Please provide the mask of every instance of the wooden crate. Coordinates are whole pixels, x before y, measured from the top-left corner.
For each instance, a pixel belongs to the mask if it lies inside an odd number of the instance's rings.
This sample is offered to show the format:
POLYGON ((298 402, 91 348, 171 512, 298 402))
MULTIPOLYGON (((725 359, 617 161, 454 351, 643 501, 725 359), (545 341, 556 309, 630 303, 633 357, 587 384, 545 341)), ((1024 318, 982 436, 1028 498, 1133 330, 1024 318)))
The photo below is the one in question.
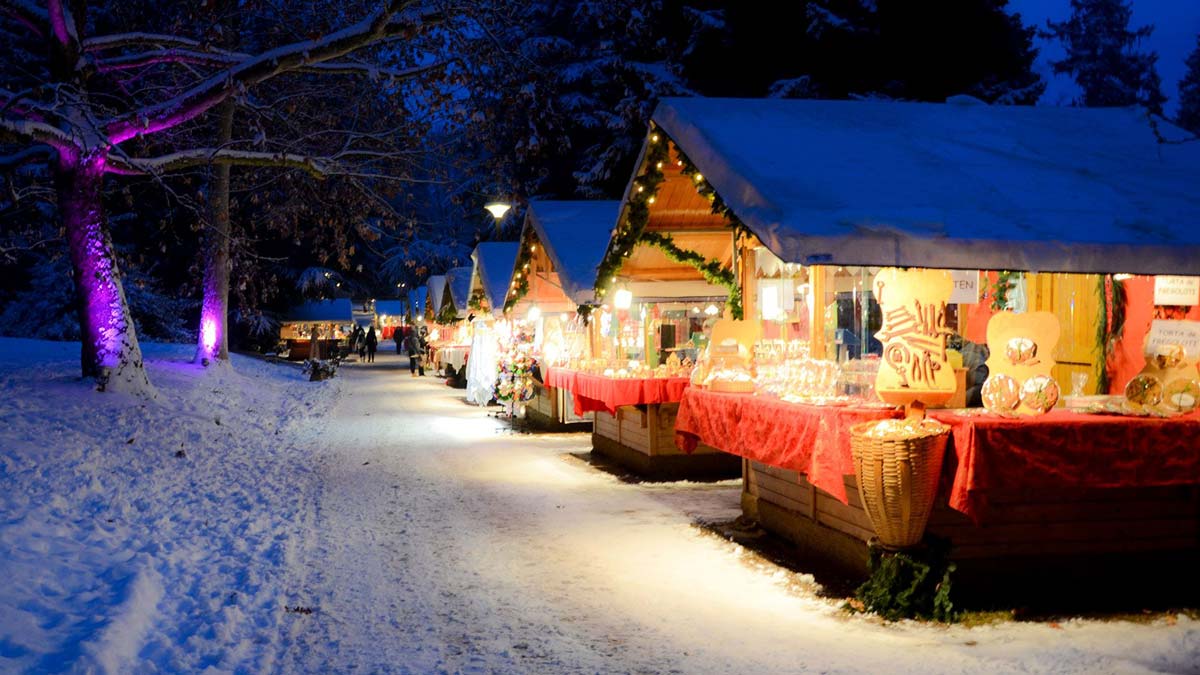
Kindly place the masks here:
POLYGON ((602 411, 595 413, 593 432, 593 451, 612 459, 642 476, 662 479, 737 477, 742 467, 738 458, 702 444, 691 454, 684 453, 675 446, 674 435, 679 403, 665 403, 642 406, 622 406, 612 415, 602 411))

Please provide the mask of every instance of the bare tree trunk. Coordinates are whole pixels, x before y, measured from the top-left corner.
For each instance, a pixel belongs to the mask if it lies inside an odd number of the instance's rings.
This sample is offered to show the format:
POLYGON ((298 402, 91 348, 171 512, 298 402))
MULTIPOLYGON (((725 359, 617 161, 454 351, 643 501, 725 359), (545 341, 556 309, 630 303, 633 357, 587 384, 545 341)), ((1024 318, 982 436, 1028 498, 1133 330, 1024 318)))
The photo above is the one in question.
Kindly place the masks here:
MULTIPOLYGON (((227 164, 218 164, 210 169, 211 181, 209 196, 210 216, 204 246, 203 298, 196 361, 206 365, 212 362, 228 362, 228 302, 231 267, 230 252, 230 193, 231 167, 227 164)), ((218 106, 219 125, 217 144, 222 148, 231 141, 235 104, 230 98, 218 106)))
POLYGON ((56 171, 56 187, 59 211, 65 227, 74 274, 82 342, 81 361, 83 376, 95 378, 100 390, 121 391, 152 396, 154 392, 144 371, 143 359, 121 280, 102 202, 103 158, 85 155, 61 158, 56 171))

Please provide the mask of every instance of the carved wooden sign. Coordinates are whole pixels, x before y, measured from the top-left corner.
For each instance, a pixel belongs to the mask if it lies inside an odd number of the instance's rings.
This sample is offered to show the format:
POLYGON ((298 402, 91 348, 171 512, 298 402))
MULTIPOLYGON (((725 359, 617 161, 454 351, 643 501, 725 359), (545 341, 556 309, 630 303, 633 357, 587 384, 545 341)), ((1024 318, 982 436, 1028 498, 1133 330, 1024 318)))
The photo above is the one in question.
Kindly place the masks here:
POLYGON ((1058 319, 1052 312, 1015 313, 1006 311, 992 316, 987 327, 987 342, 990 352, 987 362, 989 376, 983 387, 982 395, 984 404, 989 411, 1004 415, 1024 414, 1039 415, 1051 410, 1059 400, 1060 392, 1058 385, 1051 375, 1056 362, 1053 356, 1061 331, 1058 319))
POLYGON ((875 276, 873 289, 883 317, 881 328, 875 335, 883 346, 883 362, 876 380, 876 390, 881 400, 898 405, 922 404, 932 406, 943 404, 953 396, 956 390, 956 377, 947 357, 947 337, 953 333, 946 326, 947 305, 954 290, 953 274, 948 270, 884 268, 875 276))

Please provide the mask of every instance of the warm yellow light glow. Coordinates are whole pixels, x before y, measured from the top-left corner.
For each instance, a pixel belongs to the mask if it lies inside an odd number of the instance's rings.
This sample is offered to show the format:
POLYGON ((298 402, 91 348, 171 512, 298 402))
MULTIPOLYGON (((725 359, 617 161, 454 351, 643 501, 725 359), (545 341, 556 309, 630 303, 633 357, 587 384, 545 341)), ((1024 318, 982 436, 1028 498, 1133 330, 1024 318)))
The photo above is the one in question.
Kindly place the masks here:
POLYGON ((531 245, 530 250, 532 252, 536 252, 537 250, 537 246, 535 245, 531 245))
POLYGON ((632 303, 633 295, 631 291, 623 288, 616 291, 613 301, 614 307, 618 309, 629 309, 632 303))
POLYGON ((647 199, 647 201, 648 203, 653 204, 656 200, 657 199, 653 196, 652 196, 647 199))
POLYGON ((694 175, 694 179, 696 182, 700 182, 704 179, 702 174, 698 173, 694 175))
POLYGON ((528 321, 535 322, 541 317, 541 309, 536 305, 532 305, 529 310, 527 316, 528 321))
POLYGON ((718 315, 719 311, 718 307, 714 304, 711 304, 705 308, 705 314, 709 316, 713 316, 718 315))
POLYGON ((700 314, 701 312, 700 308, 698 306, 694 306, 691 311, 694 314, 700 314))
POLYGON ((1128 280, 1133 278, 1134 274, 1124 273, 1113 274, 1113 279, 1119 281, 1123 281, 1128 280))
POLYGON ((657 134, 652 134, 650 138, 651 142, 656 144, 659 140, 659 135, 657 134))
POLYGON ((498 220, 504 217, 504 216, 511 208, 510 204, 502 202, 492 202, 485 205, 484 207, 494 218, 498 220))
POLYGON ((660 161, 656 163, 656 168, 661 170, 663 168, 664 164, 664 163, 660 161))

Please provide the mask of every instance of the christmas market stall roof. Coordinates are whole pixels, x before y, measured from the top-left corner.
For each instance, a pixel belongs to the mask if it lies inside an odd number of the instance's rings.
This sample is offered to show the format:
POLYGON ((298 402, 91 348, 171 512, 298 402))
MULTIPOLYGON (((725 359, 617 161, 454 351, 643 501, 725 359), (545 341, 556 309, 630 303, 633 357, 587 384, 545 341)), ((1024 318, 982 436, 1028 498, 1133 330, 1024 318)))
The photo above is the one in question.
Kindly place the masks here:
POLYGON ((484 242, 477 245, 472 254, 474 269, 473 273, 480 281, 489 307, 498 315, 502 310, 512 276, 514 266, 520 245, 516 242, 484 242))
POLYGON ((408 306, 411 311, 414 318, 423 315, 425 311, 427 290, 428 289, 424 286, 408 291, 408 306))
POLYGON ((450 302, 452 302, 460 317, 465 317, 469 311, 469 297, 473 267, 465 266, 448 270, 446 274, 446 286, 450 296, 450 302))
POLYGON ((433 275, 428 278, 427 283, 427 298, 428 304, 432 309, 435 314, 439 311, 442 305, 446 284, 446 275, 433 275))
POLYGON ((387 300, 375 300, 375 313, 379 316, 386 316, 403 317, 405 312, 403 300, 399 299, 391 299, 387 300))
POLYGON ((530 204, 526 222, 534 229, 557 273, 564 293, 575 303, 582 304, 593 301, 597 270, 603 258, 620 212, 621 201, 535 201, 530 204))
POLYGON ((671 98, 661 100, 652 119, 673 140, 730 209, 776 255, 788 262, 1092 273, 1200 274, 1200 143, 1184 131, 1137 108, 1080 108, 987 105, 969 97, 956 97, 944 104, 867 101, 671 98))
POLYGON ((311 301, 292 307, 287 313, 284 320, 288 322, 351 323, 353 316, 353 312, 350 298, 338 298, 329 300, 311 301))

